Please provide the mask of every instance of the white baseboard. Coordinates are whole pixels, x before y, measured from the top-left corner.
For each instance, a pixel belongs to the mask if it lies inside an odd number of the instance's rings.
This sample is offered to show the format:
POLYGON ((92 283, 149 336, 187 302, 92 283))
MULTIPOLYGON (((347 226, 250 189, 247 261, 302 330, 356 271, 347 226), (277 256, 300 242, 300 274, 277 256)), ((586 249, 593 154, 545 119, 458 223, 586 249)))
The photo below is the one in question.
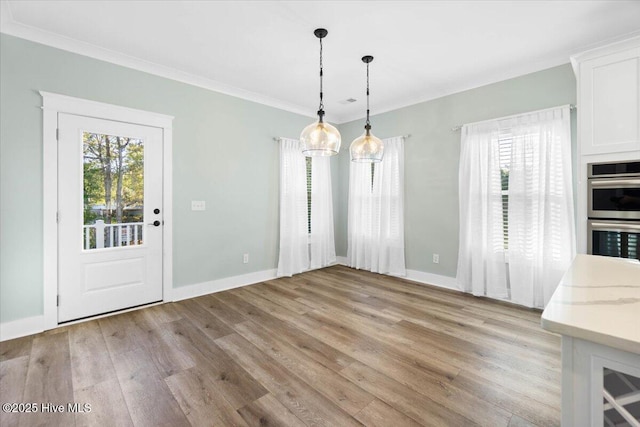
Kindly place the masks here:
POLYGON ((277 269, 271 269, 220 279, 184 286, 172 289, 171 301, 178 301, 191 298, 253 284, 268 280, 276 279, 277 269))
POLYGON ((411 270, 407 269, 407 274, 404 278, 408 280, 424 284, 426 284, 444 288, 452 290, 461 291, 458 285, 455 277, 444 276, 432 273, 424 272, 416 270, 411 270))
MULTIPOLYGON (((407 276, 397 276, 408 280, 424 284, 427 284, 448 289, 460 291, 455 277, 452 277, 414 270, 407 269, 407 276)), ((347 257, 337 256, 336 260, 336 264, 348 266, 347 257)))
POLYGON ((4 341, 29 335, 39 333, 44 331, 44 314, 36 316, 0 323, 0 341, 4 341))

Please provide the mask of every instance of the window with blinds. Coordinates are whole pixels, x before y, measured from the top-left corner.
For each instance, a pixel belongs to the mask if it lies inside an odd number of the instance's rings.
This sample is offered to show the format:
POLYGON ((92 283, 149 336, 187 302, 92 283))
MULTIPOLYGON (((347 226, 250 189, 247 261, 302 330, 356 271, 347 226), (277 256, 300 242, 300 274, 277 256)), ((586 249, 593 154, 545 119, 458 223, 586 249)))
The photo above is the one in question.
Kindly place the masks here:
POLYGON ((499 138, 499 157, 501 181, 503 226, 503 235, 504 249, 508 250, 508 216, 509 194, 509 174, 511 161, 512 145, 512 137, 509 131, 503 131, 499 138))
POLYGON ((311 215, 312 193, 312 157, 305 157, 306 165, 306 181, 307 195, 308 225, 307 223, 308 229, 308 234, 311 234, 311 215))
POLYGON ((606 231, 593 230, 593 254, 634 259, 640 259, 639 244, 639 233, 632 233, 613 231, 606 231))
POLYGON ((627 236, 627 243, 626 247, 627 253, 627 257, 633 259, 640 259, 639 247, 638 234, 629 233, 627 236))
POLYGON ((375 163, 372 162, 371 165, 371 191, 373 192, 374 181, 375 173, 375 163))

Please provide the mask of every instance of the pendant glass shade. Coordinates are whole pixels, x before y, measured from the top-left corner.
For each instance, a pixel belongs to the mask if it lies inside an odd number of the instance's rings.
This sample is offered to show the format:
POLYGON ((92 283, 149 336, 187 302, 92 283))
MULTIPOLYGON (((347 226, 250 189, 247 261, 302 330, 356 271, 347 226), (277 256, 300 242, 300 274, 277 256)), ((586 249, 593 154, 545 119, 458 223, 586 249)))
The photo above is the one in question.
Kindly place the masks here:
POLYGON ((368 132, 364 132, 366 133, 357 138, 351 143, 350 148, 351 161, 365 163, 377 163, 381 161, 383 157, 384 146, 381 140, 368 132))
POLYGON ((377 163, 382 161, 384 150, 384 144, 380 139, 371 134, 370 114, 369 105, 369 96, 370 92, 369 85, 369 64, 374 60, 373 56, 367 55, 361 58, 366 65, 367 75, 367 84, 366 88, 367 104, 365 129, 365 133, 353 141, 350 146, 350 156, 352 162, 367 163, 377 163))
POLYGON ((307 157, 320 156, 332 156, 338 154, 341 143, 341 136, 337 129, 329 123, 317 121, 304 128, 300 136, 300 141, 303 155, 307 157))
POLYGON ((320 40, 320 99, 317 121, 304 128, 300 136, 300 141, 303 155, 307 157, 322 156, 332 156, 338 154, 341 143, 341 136, 339 132, 335 127, 328 123, 324 122, 323 85, 323 70, 322 39, 328 35, 327 29, 319 28, 314 31, 314 35, 320 40))

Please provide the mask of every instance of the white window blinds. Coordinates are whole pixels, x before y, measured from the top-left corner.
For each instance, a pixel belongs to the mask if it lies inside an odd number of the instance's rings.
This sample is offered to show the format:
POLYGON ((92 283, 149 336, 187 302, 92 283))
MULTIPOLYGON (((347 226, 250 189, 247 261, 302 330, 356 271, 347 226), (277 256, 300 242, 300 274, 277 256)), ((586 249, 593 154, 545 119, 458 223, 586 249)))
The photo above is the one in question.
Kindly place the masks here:
POLYGON ((460 215, 460 239, 458 269, 458 281, 464 290, 479 295, 509 299, 514 302, 531 307, 544 307, 575 254, 575 229, 573 207, 571 159, 570 112, 568 106, 525 114, 510 118, 463 126, 459 177, 460 215))
POLYGON ((383 160, 374 166, 364 163, 350 162, 348 221, 348 245, 347 256, 349 266, 374 272, 402 276, 406 275, 404 251, 404 137, 384 139, 385 152, 383 160))

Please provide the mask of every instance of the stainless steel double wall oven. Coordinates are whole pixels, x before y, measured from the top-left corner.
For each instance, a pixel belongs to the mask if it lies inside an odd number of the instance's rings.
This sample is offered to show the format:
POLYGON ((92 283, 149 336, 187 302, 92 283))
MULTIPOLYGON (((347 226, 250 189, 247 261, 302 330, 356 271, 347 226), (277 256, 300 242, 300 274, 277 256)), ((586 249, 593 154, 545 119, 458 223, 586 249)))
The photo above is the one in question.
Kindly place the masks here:
POLYGON ((588 165, 588 254, 637 259, 640 259, 639 243, 640 239, 640 160, 631 162, 603 163, 593 163, 588 165))

